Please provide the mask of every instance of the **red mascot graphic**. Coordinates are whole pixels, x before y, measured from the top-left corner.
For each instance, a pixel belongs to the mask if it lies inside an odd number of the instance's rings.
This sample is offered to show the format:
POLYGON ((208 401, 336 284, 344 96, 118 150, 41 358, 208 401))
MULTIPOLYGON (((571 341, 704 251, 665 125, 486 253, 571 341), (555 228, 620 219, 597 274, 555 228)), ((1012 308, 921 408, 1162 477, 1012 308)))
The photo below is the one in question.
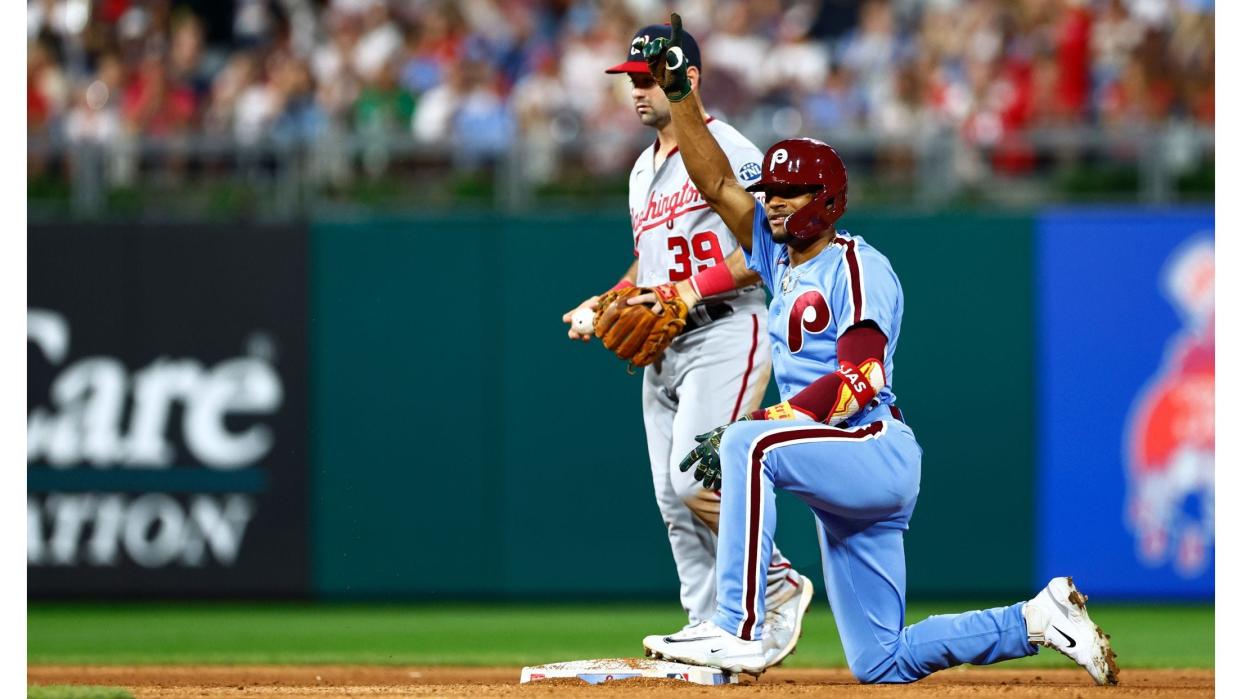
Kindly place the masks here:
POLYGON ((1186 578, 1196 577, 1205 571, 1213 551, 1214 529, 1214 250, 1211 238, 1196 238, 1179 247, 1170 257, 1163 272, 1162 290, 1182 318, 1182 327, 1169 340, 1161 367, 1137 396, 1132 408, 1126 439, 1128 470, 1127 520, 1135 536, 1139 559, 1151 567, 1170 565, 1177 574, 1186 578))

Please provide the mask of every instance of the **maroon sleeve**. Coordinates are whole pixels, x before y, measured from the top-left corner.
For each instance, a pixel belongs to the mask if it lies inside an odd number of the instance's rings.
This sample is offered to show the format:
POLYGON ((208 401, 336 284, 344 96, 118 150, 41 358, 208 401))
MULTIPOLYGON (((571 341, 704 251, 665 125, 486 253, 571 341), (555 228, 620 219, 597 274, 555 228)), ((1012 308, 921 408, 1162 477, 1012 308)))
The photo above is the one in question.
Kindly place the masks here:
POLYGON ((861 365, 870 358, 883 361, 885 354, 887 339, 883 332, 873 323, 869 321, 850 328, 838 341, 837 349, 838 355, 838 361, 847 361, 856 365, 861 365))
MULTIPOLYGON (((848 362, 857 367, 869 359, 883 360, 887 342, 886 336, 873 323, 867 322, 850 328, 837 342, 838 363, 848 362)), ((828 417, 836 401, 843 379, 839 373, 835 372, 819 378, 790 399, 789 403, 800 410, 814 415, 816 420, 822 421, 828 417)))

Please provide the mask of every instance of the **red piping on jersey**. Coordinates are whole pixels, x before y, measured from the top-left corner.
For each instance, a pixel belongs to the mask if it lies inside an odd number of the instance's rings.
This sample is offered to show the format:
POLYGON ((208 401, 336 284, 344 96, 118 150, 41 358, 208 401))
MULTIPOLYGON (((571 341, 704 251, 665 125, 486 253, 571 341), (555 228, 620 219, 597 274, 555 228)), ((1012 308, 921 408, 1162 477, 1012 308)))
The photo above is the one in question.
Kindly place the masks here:
POLYGON ((740 408, 748 386, 749 376, 754 366, 754 359, 757 348, 758 332, 758 324, 757 315, 752 314, 752 344, 748 356, 748 361, 747 366, 742 378, 742 384, 736 400, 730 421, 737 421, 740 408))

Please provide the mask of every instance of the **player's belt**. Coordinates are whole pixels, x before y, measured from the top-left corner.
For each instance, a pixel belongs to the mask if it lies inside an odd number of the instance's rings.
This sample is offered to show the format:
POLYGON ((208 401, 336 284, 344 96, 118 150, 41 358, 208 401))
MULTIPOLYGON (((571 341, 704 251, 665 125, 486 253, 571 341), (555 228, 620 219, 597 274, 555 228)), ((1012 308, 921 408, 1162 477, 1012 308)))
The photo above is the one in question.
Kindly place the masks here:
POLYGON ((732 306, 724 302, 715 302, 696 306, 689 311, 684 332, 688 333, 705 326, 715 321, 731 315, 734 311, 732 306))
MULTIPOLYGON (((871 417, 872 412, 879 407, 879 403, 878 399, 874 399, 864 410, 858 412, 853 419, 857 421, 861 421, 871 417)), ((898 421, 905 423, 905 420, 901 410, 895 404, 888 404, 887 407, 892 417, 898 421)))

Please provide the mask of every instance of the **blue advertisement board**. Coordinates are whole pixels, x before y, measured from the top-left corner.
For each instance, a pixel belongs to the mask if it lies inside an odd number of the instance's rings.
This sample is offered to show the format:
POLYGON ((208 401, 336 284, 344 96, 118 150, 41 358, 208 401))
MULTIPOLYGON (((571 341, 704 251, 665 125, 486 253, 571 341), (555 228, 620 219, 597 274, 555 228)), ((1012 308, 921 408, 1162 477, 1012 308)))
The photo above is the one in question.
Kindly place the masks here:
POLYGON ((1164 211, 1073 209, 1047 211, 1037 223, 1037 296, 1039 349, 1037 361, 1038 527, 1037 587, 1054 575, 1072 574, 1088 594, 1102 597, 1211 599, 1214 587, 1214 214, 1210 208, 1164 211))

